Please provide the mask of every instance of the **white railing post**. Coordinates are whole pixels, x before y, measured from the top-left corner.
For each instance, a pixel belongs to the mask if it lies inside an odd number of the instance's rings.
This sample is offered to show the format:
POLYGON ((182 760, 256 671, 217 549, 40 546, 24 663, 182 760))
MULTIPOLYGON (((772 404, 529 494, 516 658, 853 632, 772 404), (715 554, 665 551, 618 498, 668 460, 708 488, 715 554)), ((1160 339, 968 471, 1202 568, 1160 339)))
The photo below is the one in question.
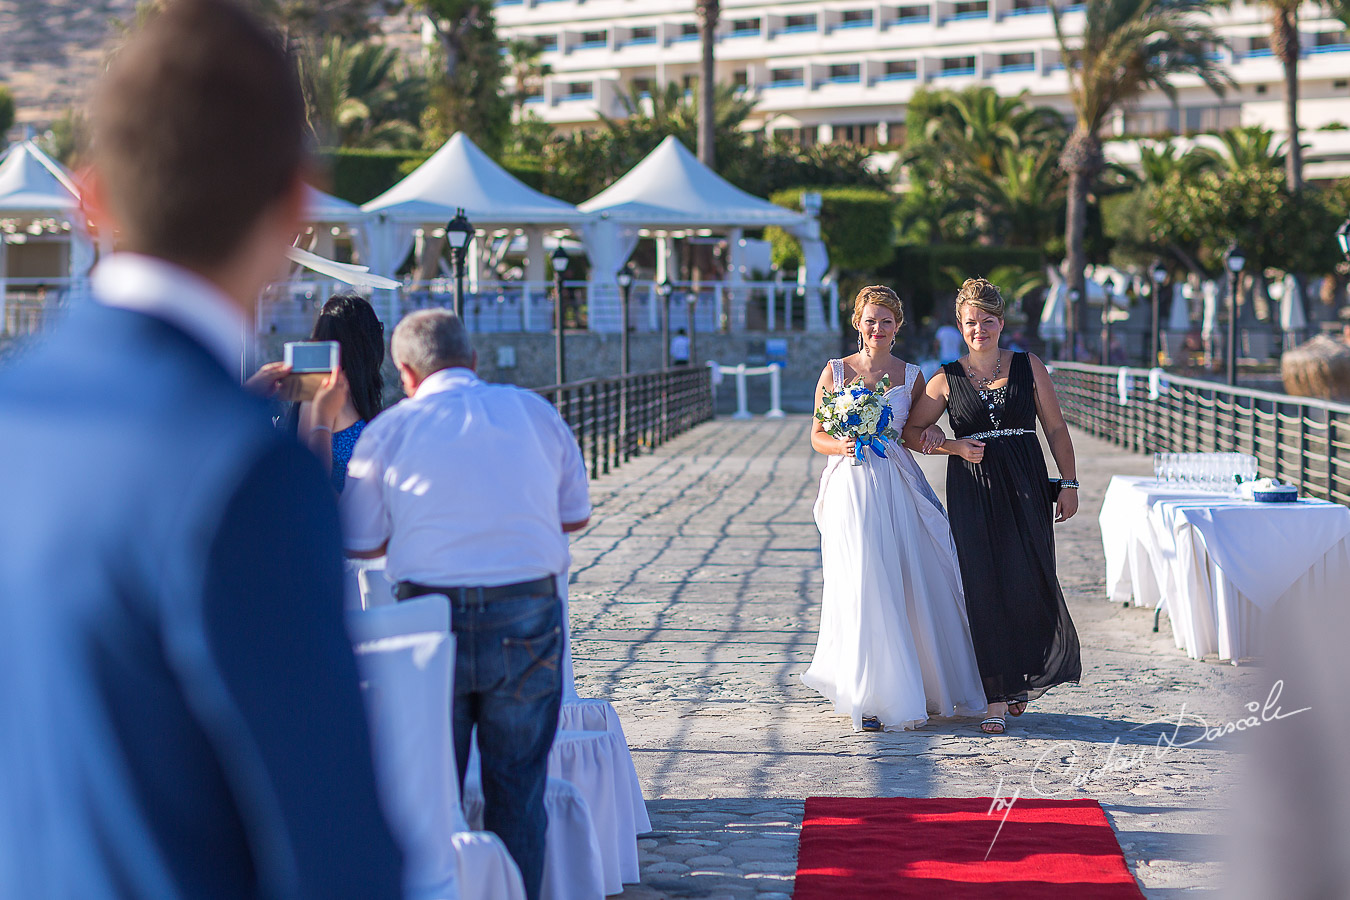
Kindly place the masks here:
POLYGON ((767 293, 767 321, 766 326, 768 331, 773 332, 776 328, 777 285, 771 283, 768 288, 767 293))
POLYGON ((521 325, 522 331, 527 332, 531 331, 532 317, 532 307, 533 297, 530 283, 527 281, 522 283, 521 298, 521 325))
POLYGON ((832 331, 837 333, 840 329, 840 315, 838 285, 832 282, 828 293, 830 305, 829 312, 829 326, 832 331))
POLYGON ((779 418, 785 415, 781 407, 781 366, 774 364, 769 365, 770 373, 770 408, 765 415, 769 418, 779 418))
POLYGON ((737 410, 733 415, 733 419, 748 419, 752 417, 748 410, 747 399, 746 367, 743 362, 736 367, 737 410))

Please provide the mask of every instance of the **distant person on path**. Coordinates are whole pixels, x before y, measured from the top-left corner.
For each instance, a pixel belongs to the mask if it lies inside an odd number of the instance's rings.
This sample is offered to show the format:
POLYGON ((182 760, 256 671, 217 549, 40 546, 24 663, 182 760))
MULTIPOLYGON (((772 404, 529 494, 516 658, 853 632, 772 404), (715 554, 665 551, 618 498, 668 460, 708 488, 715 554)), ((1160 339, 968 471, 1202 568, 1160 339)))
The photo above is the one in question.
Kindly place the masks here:
POLYGON ((485 827, 500 837, 520 867, 529 898, 537 900, 542 884, 546 822, 544 802, 548 754, 556 732, 561 698, 562 611, 557 579, 564 577, 570 561, 567 534, 585 527, 590 515, 587 472, 573 433, 551 404, 535 393, 513 386, 484 383, 475 373, 477 359, 462 321, 447 310, 425 310, 405 316, 394 331, 391 350, 408 398, 382 413, 365 430, 355 448, 342 501, 348 554, 363 559, 387 554, 387 571, 401 600, 428 594, 449 596, 457 644, 453 722, 458 775, 462 787, 476 725, 485 803, 485 827))
POLYGON ((973 638, 990 714, 981 727, 989 734, 1003 734, 1007 715, 1021 716, 1028 703, 1056 684, 1079 681, 1081 670, 1079 642, 1056 576, 1053 522, 1070 519, 1078 507, 1075 457, 1071 439, 1047 370, 1036 356, 999 349, 999 339, 1004 323, 1004 301, 996 286, 976 277, 964 282, 956 298, 956 314, 970 353, 946 366, 928 383, 924 397, 918 398, 903 434, 907 443, 949 455, 947 496, 973 638), (1035 429, 1039 417, 1061 478, 1050 480, 1035 429), (955 438, 949 441, 935 424, 945 410, 949 415, 955 438), (972 440, 983 442, 983 457, 973 459, 964 447, 972 440))
MULTIPOLYGON (((940 502, 907 449, 887 440, 884 458, 865 449, 862 465, 852 465, 853 442, 829 435, 819 421, 813 421, 810 438, 813 449, 828 457, 813 513, 821 536, 824 587, 818 643, 811 665, 801 680, 833 702, 835 712, 851 717, 855 731, 902 730, 924 726, 929 716, 976 716, 986 711, 983 690, 972 644, 952 534, 940 502)), ((904 314, 898 296, 886 286, 869 286, 857 294, 852 322, 859 335, 859 353, 829 362, 819 378, 813 408, 821 402, 825 390, 835 391, 859 378, 870 387, 888 375, 892 384, 884 396, 898 430, 904 425, 912 400, 922 396, 925 383, 918 366, 896 358, 891 351, 904 314)), ((982 450, 976 442, 956 442, 977 461, 982 450)))
POLYGON ((121 247, 93 272, 93 303, 81 305, 0 375, 0 810, 0 896, 8 898, 394 898, 401 894, 401 858, 379 807, 367 727, 342 611, 341 550, 336 503, 313 456, 271 425, 265 405, 238 384, 240 352, 257 296, 284 266, 284 251, 301 224, 305 110, 293 67, 276 37, 227 0, 173 0, 118 53, 92 107, 94 173, 86 196, 97 222, 121 247))
POLYGON ((670 343, 670 356, 673 364, 679 366, 687 366, 690 361, 690 340, 685 329, 680 327, 676 335, 672 336, 670 343))
POLYGON ((944 323, 937 329, 935 336, 938 346, 938 360, 943 365, 954 361, 962 356, 965 350, 963 339, 960 331, 950 323, 944 323))

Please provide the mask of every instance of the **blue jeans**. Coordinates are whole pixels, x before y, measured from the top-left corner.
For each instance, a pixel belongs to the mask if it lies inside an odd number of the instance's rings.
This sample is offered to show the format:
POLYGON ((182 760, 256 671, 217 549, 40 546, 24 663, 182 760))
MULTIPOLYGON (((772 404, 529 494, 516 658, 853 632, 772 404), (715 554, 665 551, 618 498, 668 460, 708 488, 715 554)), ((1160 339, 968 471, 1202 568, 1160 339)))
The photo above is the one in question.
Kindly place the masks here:
POLYGON ((556 733, 561 697, 562 618, 560 597, 553 593, 479 604, 476 600, 452 601, 452 628, 457 640, 453 714, 453 727, 459 781, 462 789, 475 725, 481 761, 485 829, 499 836, 520 868, 529 900, 538 900, 542 884, 547 820, 544 803, 548 755, 556 733))

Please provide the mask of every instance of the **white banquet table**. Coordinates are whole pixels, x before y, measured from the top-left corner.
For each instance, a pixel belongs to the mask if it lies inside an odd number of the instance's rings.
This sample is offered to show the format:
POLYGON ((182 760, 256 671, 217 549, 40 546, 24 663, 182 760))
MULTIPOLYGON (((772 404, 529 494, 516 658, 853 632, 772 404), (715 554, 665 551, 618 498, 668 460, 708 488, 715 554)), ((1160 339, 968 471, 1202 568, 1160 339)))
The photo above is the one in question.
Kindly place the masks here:
POLYGON ((1211 653, 1232 662, 1259 654, 1263 619, 1278 614, 1283 603, 1305 603, 1320 597, 1345 597, 1350 580, 1350 509, 1338 504, 1306 499, 1287 504, 1263 504, 1219 494, 1162 485, 1147 477, 1115 476, 1107 490, 1100 517, 1106 568, 1108 599, 1167 609, 1177 646, 1197 660, 1211 653))

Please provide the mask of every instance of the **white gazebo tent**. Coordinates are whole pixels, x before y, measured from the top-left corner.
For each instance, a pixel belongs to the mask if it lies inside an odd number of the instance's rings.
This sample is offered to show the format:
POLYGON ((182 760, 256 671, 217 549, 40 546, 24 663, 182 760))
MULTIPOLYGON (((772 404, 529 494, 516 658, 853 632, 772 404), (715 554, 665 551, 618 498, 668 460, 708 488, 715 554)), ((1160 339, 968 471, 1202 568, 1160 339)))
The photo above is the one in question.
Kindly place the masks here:
POLYGON ((11 287, 64 289, 68 297, 81 296, 87 291, 88 275, 95 259, 94 245, 88 233, 77 187, 68 172, 29 139, 11 146, 0 160, 0 331, 5 331, 9 321, 5 309, 8 292, 11 287))
MULTIPOLYGON (((740 268, 736 257, 745 228, 782 227, 800 240, 805 264, 804 283, 808 293, 807 330, 822 331, 838 323, 827 324, 819 287, 829 268, 828 256, 814 216, 781 207, 736 188, 704 165, 677 139, 669 135, 642 161, 603 192, 577 206, 582 212, 596 215, 600 219, 583 230, 592 261, 592 306, 597 305, 597 288, 612 288, 615 275, 635 248, 640 228, 658 232, 698 229, 725 229, 733 257, 728 268, 730 280, 740 280, 740 268)), ((657 281, 663 280, 671 246, 669 235, 659 235, 657 281)), ((745 318, 743 293, 735 292, 731 317, 732 329, 741 328, 745 318)))
MULTIPOLYGON (((526 282, 547 285, 549 277, 544 251, 545 231, 564 228, 575 230, 591 218, 572 205, 530 188, 491 159, 465 135, 457 132, 440 149, 399 183, 361 207, 370 217, 370 267, 373 272, 391 277, 420 239, 424 248, 430 236, 438 249, 443 227, 461 207, 477 231, 522 230, 528 239, 526 282)), ((471 284, 476 284, 481 245, 475 237, 476 246, 468 256, 471 284)))

